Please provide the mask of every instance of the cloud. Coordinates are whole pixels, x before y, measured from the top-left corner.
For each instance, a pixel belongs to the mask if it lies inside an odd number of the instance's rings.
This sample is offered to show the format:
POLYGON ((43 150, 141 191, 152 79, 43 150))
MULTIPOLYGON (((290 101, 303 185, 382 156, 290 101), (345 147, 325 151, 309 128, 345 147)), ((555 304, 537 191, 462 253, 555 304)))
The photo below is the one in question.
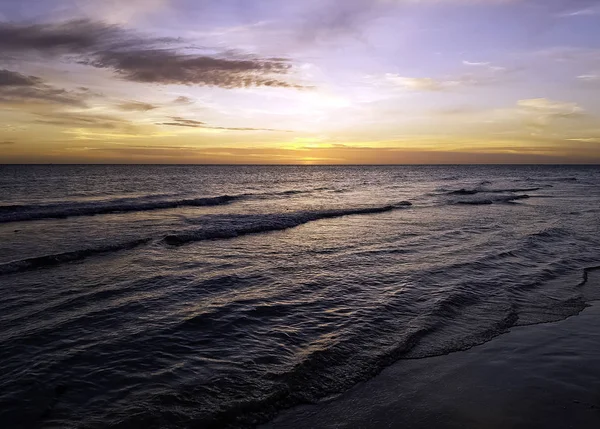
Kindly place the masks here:
POLYGON ((6 146, 10 145, 14 145, 17 143, 13 141, 0 141, 0 146, 2 145, 6 146))
POLYGON ((134 101, 129 102, 122 103, 118 105, 117 104, 117 108, 124 111, 133 111, 144 112, 156 109, 160 107, 149 103, 134 101))
POLYGON ((182 105, 187 105, 194 104, 195 101, 189 97, 185 96, 180 96, 173 100, 173 104, 182 105))
POLYGON ((159 125, 177 126, 184 127, 203 128, 207 127, 207 124, 203 122, 194 120, 186 119, 179 117, 172 117, 172 122, 162 123, 159 125))
POLYGON ((107 51, 96 53, 91 60, 82 61, 84 63, 99 68, 111 69, 124 79, 136 82, 185 85, 215 86, 230 89, 256 86, 277 87, 300 87, 272 77, 273 74, 286 74, 291 66, 285 61, 278 59, 238 59, 191 55, 171 50, 126 50, 124 51, 107 51))
POLYGON ((288 60, 281 58, 262 58, 250 55, 241 55, 230 52, 198 54, 198 50, 186 48, 183 40, 168 38, 156 38, 146 37, 118 26, 86 20, 76 20, 55 24, 26 24, 0 23, 0 54, 16 56, 33 55, 53 56, 98 68, 111 70, 125 80, 144 83, 213 86, 231 89, 257 86, 291 88, 299 88, 299 85, 288 82, 284 79, 291 71, 292 65, 288 60))
POLYGON ((86 107, 86 100, 90 95, 87 90, 71 91, 55 87, 46 83, 39 77, 25 75, 20 73, 4 69, 0 70, 0 103, 5 104, 44 103, 51 103, 69 106, 86 107))
POLYGON ((463 65, 471 67, 474 67, 483 68, 493 72, 499 72, 506 71, 508 70, 504 67, 496 66, 493 65, 489 62, 474 62, 463 60, 463 65))
POLYGON ((585 111, 577 103, 569 102, 556 101, 545 98, 538 98, 534 99, 524 99, 517 102, 520 114, 524 115, 529 125, 538 128, 543 128, 549 125, 555 120, 560 119, 572 119, 582 117, 585 111))
POLYGON ((135 127, 128 121, 124 119, 109 115, 96 114, 78 113, 60 111, 58 112, 49 111, 45 112, 35 112, 33 113, 41 119, 34 120, 36 124, 50 125, 71 128, 107 129, 114 130, 118 129, 123 131, 128 130, 133 131, 135 127))
POLYGON ((577 76, 577 79, 583 82, 591 83, 592 82, 600 82, 600 75, 596 74, 585 74, 587 75, 583 75, 577 76))
POLYGON ((464 60, 463 63, 465 65, 470 66, 474 66, 476 67, 481 66, 485 67, 490 66, 490 62, 472 62, 464 60))
POLYGON ((125 1, 121 0, 75 0, 76 7, 87 16, 99 18, 100 17, 104 20, 113 23, 121 23, 123 24, 130 23, 137 18, 164 10, 171 2, 170 0, 129 0, 125 1))
POLYGON ((195 120, 187 119, 180 117, 172 117, 170 122, 166 122, 157 124, 157 125, 182 127, 197 128, 214 130, 235 131, 256 131, 279 132, 292 132, 287 130, 282 130, 266 128, 233 127, 227 127, 211 126, 204 122, 195 120))
POLYGON ((571 141, 572 141, 588 143, 600 143, 600 137, 589 137, 585 138, 572 138, 566 140, 571 141))
POLYGON ((402 8, 410 7, 429 6, 460 5, 465 6, 482 4, 493 5, 500 5, 524 0, 315 0, 304 0, 300 2, 308 6, 301 18, 301 25, 296 29, 302 41, 314 41, 349 36, 361 39, 365 25, 369 22, 389 15, 402 8))
MULTIPOLYGON (((496 73, 476 74, 466 74, 453 77, 439 78, 439 79, 427 77, 406 77, 391 73, 387 73, 381 78, 375 78, 376 84, 415 91, 435 92, 446 91, 463 87, 468 87, 486 85, 497 83, 501 81, 502 77, 496 73)), ((500 71, 508 71, 505 68, 500 71)))
POLYGON ((17 86, 34 86, 39 84, 42 82, 40 78, 32 76, 28 76, 15 72, 4 69, 0 70, 0 87, 17 86))
POLYGON ((421 91, 443 91, 456 86, 457 82, 453 81, 444 81, 431 78, 416 78, 404 77, 392 74, 386 74, 386 80, 397 86, 412 90, 421 91))
POLYGON ((559 17, 566 18, 570 18, 586 16, 591 16, 600 14, 600 7, 595 0, 584 0, 578 2, 582 4, 578 7, 577 5, 573 6, 571 4, 569 9, 558 14, 559 17))
POLYGON ((517 104, 520 107, 528 111, 539 112, 566 117, 576 116, 581 115, 584 111, 577 103, 569 102, 554 101, 546 98, 537 98, 535 99, 527 99, 519 100, 517 104))
POLYGON ((21 24, 6 22, 0 23, 0 53, 28 53, 35 52, 46 55, 75 54, 87 53, 104 46, 118 45, 120 40, 124 40, 127 45, 132 42, 131 35, 117 26, 86 20, 73 20, 68 22, 49 24, 21 24))

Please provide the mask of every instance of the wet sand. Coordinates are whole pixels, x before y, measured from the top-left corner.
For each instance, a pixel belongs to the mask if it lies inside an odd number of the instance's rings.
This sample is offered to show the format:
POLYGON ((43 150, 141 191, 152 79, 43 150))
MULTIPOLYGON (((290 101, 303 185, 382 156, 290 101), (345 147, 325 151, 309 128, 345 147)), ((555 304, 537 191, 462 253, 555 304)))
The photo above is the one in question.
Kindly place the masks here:
POLYGON ((319 404, 296 407, 281 414, 262 429, 313 428, 544 428, 600 428, 600 301, 595 301, 579 315, 557 322, 513 328, 510 332, 472 349, 443 356, 414 360, 401 360, 367 382, 359 384, 339 397, 319 404))

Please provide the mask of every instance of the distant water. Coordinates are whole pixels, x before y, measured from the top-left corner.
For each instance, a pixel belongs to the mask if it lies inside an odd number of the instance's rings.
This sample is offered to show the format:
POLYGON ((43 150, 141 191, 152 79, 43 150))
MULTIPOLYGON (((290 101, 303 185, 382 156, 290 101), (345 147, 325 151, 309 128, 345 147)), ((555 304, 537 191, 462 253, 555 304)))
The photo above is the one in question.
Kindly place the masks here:
POLYGON ((600 265, 600 167, 541 166, 253 167, 229 166, 0 166, 0 427, 95 428, 248 427, 270 419, 282 408, 332 397, 399 359, 437 355, 483 343, 515 325, 557 320, 579 312, 595 294, 584 287, 584 268, 600 265))

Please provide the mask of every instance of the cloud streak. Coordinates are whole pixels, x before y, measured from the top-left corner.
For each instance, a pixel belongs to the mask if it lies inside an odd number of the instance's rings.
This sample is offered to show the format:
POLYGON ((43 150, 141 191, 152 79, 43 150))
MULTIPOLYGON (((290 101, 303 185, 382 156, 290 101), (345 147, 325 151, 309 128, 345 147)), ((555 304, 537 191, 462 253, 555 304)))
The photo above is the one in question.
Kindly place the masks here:
POLYGON ((507 73, 497 74, 500 72, 508 72, 508 70, 498 67, 493 68, 486 68, 493 73, 477 74, 470 73, 462 75, 442 78, 420 77, 407 77, 392 73, 387 73, 380 79, 378 83, 387 86, 414 91, 435 92, 447 91, 463 87, 469 87, 493 84, 502 81, 502 77, 507 73))
POLYGON ((122 103, 116 106, 119 110, 133 112, 145 112, 156 109, 160 107, 149 103, 134 101, 122 103))
POLYGON ((171 121, 157 124, 157 125, 170 126, 193 128, 197 128, 214 130, 235 131, 255 131, 278 132, 283 132, 287 133, 293 131, 265 128, 237 127, 226 127, 212 126, 204 122, 195 120, 187 119, 180 117, 172 117, 171 121))
POLYGON ((81 113, 63 112, 38 112, 35 114, 41 118, 34 121, 39 124, 47 125, 51 125, 70 128, 85 128, 117 130, 131 130, 135 127, 128 121, 115 116, 109 115, 81 113))

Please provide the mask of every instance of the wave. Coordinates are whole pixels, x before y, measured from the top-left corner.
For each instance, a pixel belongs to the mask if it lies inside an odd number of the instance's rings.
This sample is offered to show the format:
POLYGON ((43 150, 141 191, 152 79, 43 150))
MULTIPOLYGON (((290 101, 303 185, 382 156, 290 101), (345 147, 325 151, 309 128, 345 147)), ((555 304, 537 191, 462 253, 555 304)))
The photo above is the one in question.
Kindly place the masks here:
MULTIPOLYGON (((400 204, 377 207, 315 211, 311 212, 303 212, 249 216, 243 216, 241 224, 235 224, 229 227, 215 227, 202 230, 165 236, 162 241, 169 245, 179 245, 195 241, 236 238, 234 237, 250 234, 288 229, 316 220, 353 215, 382 213, 403 207, 408 207, 413 205, 409 202, 401 202, 400 204)), ((132 249, 150 242, 154 239, 149 237, 130 241, 72 251, 29 258, 0 264, 0 275, 5 275, 72 262, 79 261, 94 255, 132 249)))
POLYGON ((569 233, 565 228, 559 227, 548 227, 540 231, 532 233, 527 237, 530 239, 556 239, 570 236, 569 233))
MULTIPOLYGON (((518 178, 511 180, 514 182, 520 182, 525 181, 537 183, 544 182, 577 182, 579 179, 576 177, 525 177, 523 178, 518 178)), ((552 187, 552 185, 546 185, 544 186, 552 187)))
MULTIPOLYGON (((514 326, 519 326, 520 311, 516 305, 500 303, 501 312, 464 339, 456 340, 446 328, 448 321, 459 317, 468 318, 470 308, 480 312, 485 310, 490 303, 474 290, 457 290, 433 302, 430 309, 414 319, 395 340, 375 353, 357 351, 347 344, 353 341, 359 342, 361 338, 352 336, 331 344, 327 349, 315 348, 304 355, 302 360, 285 372, 272 375, 269 379, 277 382, 277 386, 269 395, 248 397, 238 402, 226 404, 226 408, 211 415, 210 423, 205 427, 245 427, 265 422, 274 418, 279 410, 304 403, 315 403, 338 394, 358 382, 371 378, 385 368, 401 359, 417 359, 448 354, 455 351, 466 350, 476 345, 483 344, 505 333, 514 326), (335 366, 332 373, 326 372, 335 366)), ((569 309, 560 319, 577 313, 583 309, 579 299, 569 299, 556 303, 569 309)), ((375 323, 371 329, 377 330, 376 338, 381 336, 382 327, 375 323)), ((584 272, 585 280, 589 271, 600 270, 599 266, 586 268, 584 272)))
POLYGON ((5 275, 47 267, 53 266, 65 263, 79 261, 93 255, 115 252, 116 251, 132 249, 150 242, 151 238, 145 238, 131 241, 84 249, 61 253, 29 258, 21 260, 12 261, 7 263, 0 264, 0 275, 5 275))
POLYGON ((588 283, 589 277, 589 273, 592 272, 596 271, 600 271, 600 266, 590 266, 592 267, 587 267, 583 269, 582 281, 578 284, 579 287, 583 286, 588 283))
POLYGON ((185 207, 196 207, 225 205, 242 199, 251 198, 287 197, 321 191, 330 190, 330 188, 321 187, 309 190, 290 190, 260 193, 248 193, 237 195, 224 195, 213 197, 209 197, 178 199, 159 199, 166 195, 151 195, 135 198, 122 198, 110 200, 87 202, 64 202, 34 205, 19 204, 7 205, 0 205, 0 223, 4 223, 48 219, 58 219, 72 217, 100 215, 104 214, 149 211, 185 207))
POLYGON ((190 207, 213 206, 228 204, 240 199, 240 196, 221 195, 223 196, 172 200, 147 200, 147 197, 143 199, 121 199, 90 203, 76 203, 37 205, 23 205, 3 206, 0 210, 0 223, 27 221, 46 219, 97 215, 115 213, 149 211, 182 207, 190 207))
POLYGON ((447 192, 447 195, 474 195, 482 193, 511 193, 528 192, 532 192, 537 191, 541 189, 540 187, 533 187, 531 188, 517 188, 495 189, 466 189, 464 188, 447 192))
MULTIPOLYGON (((383 327, 376 323, 367 323, 363 333, 350 333, 344 338, 322 347, 311 347, 289 370, 269 374, 264 383, 272 382, 273 388, 261 395, 249 395, 234 401, 222 401, 219 408, 194 422, 199 426, 209 428, 232 427, 252 427, 270 420, 282 409, 288 408, 304 403, 315 403, 337 395, 359 382, 370 379, 388 366, 401 359, 412 359, 443 355, 454 351, 467 349, 476 344, 482 344, 505 332, 517 322, 518 316, 514 307, 508 307, 504 313, 493 319, 476 334, 462 342, 444 338, 444 329, 448 322, 469 307, 480 305, 480 299, 474 294, 459 292, 437 301, 432 311, 415 318, 409 325, 400 330, 393 323, 393 315, 388 316, 383 327), (388 334, 393 340, 380 340, 381 349, 377 350, 354 348, 351 344, 364 342, 364 337, 372 334, 376 339, 382 336, 381 328, 389 328, 388 334), (434 347, 422 347, 427 337, 433 337, 434 347)), ((205 323, 214 323, 213 315, 205 314, 206 318, 192 320, 199 325, 185 327, 197 331, 203 329, 205 323)), ((390 313, 384 305, 376 309, 381 313, 390 313)), ((286 312, 279 303, 273 310, 286 312)))
POLYGON ((480 192, 479 190, 468 190, 463 188, 463 189, 452 191, 450 191, 446 194, 449 195, 474 195, 480 192))
POLYGON ((507 196, 497 197, 485 199, 463 200, 459 200, 454 202, 454 204, 463 205, 489 205, 497 203, 511 203, 520 200, 532 198, 528 195, 514 195, 512 196, 507 196))
POLYGON ((240 224, 215 228, 204 229, 195 231, 168 235, 163 238, 163 242, 169 245, 180 245, 191 242, 208 240, 232 238, 244 235, 283 230, 293 228, 309 222, 324 219, 354 215, 375 214, 394 210, 403 207, 408 207, 413 205, 409 202, 404 201, 395 205, 390 205, 374 207, 297 212, 291 213, 282 213, 261 215, 246 217, 245 221, 240 224))

